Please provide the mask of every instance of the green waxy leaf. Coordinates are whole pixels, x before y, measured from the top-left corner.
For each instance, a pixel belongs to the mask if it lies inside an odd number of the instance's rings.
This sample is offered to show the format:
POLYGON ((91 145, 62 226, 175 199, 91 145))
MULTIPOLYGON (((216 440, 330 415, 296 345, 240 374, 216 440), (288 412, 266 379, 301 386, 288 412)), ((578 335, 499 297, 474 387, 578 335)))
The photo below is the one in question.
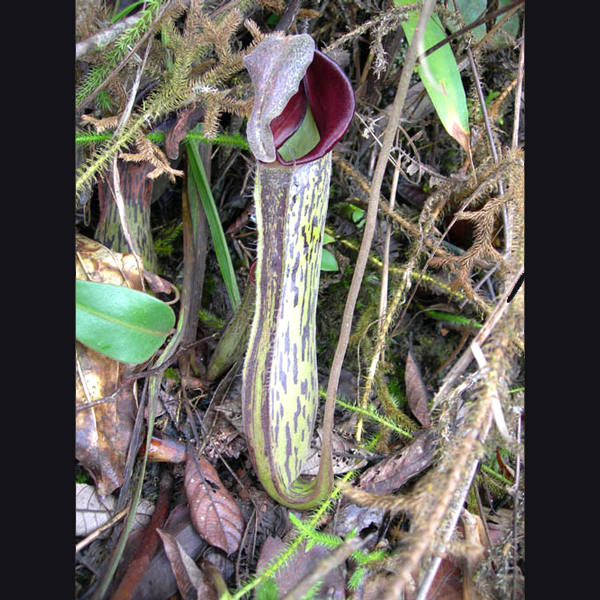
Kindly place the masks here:
MULTIPOLYGON (((487 0, 457 0, 457 7, 462 17, 463 22, 467 25, 476 20, 484 11, 487 7, 487 0)), ((476 42, 480 40, 486 35, 486 28, 485 24, 482 24, 470 30, 476 42)), ((448 26, 452 33, 458 29, 458 25, 450 24, 448 26)))
POLYGON ((76 339, 87 346, 115 360, 130 363, 141 363, 149 359, 164 342, 174 325, 175 317, 173 310, 165 303, 147 294, 124 287, 86 281, 76 280, 76 339))
MULTIPOLYGON (((419 61, 418 72, 439 117, 447 132, 456 139, 470 157, 468 111, 465 93, 456 61, 450 46, 446 44, 424 59, 419 61)), ((425 30, 423 43, 422 53, 447 37, 442 24, 436 15, 432 15, 425 30)), ((401 25, 410 44, 412 40, 419 16, 418 9, 401 25)), ((414 0, 393 0, 396 6, 412 4, 414 0)))
MULTIPOLYGON (((487 0, 456 0, 456 4, 465 25, 469 25, 481 16, 487 8, 487 0)), ((488 48, 491 44, 495 49, 507 47, 507 39, 514 38, 518 35, 519 25, 519 15, 515 14, 506 21, 501 29, 493 37, 488 43, 488 48)), ((470 33, 477 42, 481 40, 486 34, 486 24, 481 24, 471 29, 470 33)), ((448 28, 453 33, 459 29, 459 25, 454 23, 448 22, 448 28)), ((498 9, 502 8, 514 0, 498 0, 498 9)), ((501 15, 494 20, 496 24, 505 16, 501 15)))
POLYGON ((327 249, 323 247, 321 262, 321 271, 338 271, 339 267, 336 259, 334 255, 327 249))

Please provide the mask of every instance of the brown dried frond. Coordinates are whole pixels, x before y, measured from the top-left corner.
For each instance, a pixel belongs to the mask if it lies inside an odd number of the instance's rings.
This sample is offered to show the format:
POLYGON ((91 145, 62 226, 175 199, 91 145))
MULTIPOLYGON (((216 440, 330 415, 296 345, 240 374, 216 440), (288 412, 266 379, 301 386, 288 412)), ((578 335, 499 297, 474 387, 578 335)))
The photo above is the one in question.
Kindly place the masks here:
POLYGON ((261 0, 261 4, 267 9, 272 11, 280 15, 282 14, 285 8, 285 3, 281 0, 261 0))
POLYGON ((199 23, 203 30, 203 34, 207 42, 214 46, 217 56, 221 62, 232 55, 231 43, 231 39, 237 31, 243 20, 243 14, 237 9, 232 9, 221 22, 217 24, 205 15, 200 14, 198 18, 199 23))
POLYGON ((249 32, 252 36, 254 42, 257 44, 261 42, 264 39, 265 35, 260 29, 256 22, 250 18, 248 18, 244 21, 244 25, 249 32))
POLYGON ((204 120, 204 135, 208 138, 212 138, 217 135, 218 127, 218 120, 223 112, 227 112, 248 118, 251 114, 253 99, 233 98, 227 90, 222 90, 215 87, 198 84, 195 88, 197 95, 202 98, 207 105, 204 120))
POLYGON ((203 130, 203 135, 209 139, 213 138, 217 135, 218 129, 218 121, 223 111, 222 105, 216 98, 212 98, 207 101, 203 130))
POLYGON ((111 79, 107 86, 107 90, 112 97, 116 102, 117 108, 114 112, 120 113, 124 110, 127 104, 128 98, 128 94, 122 79, 117 77, 111 79))
POLYGON ((224 58, 223 58, 213 67, 202 75, 199 79, 199 84, 207 86, 219 86, 243 69, 242 54, 236 53, 224 58))
POLYGON ((371 49, 375 55, 374 65, 376 74, 380 73, 387 64, 383 48, 382 39, 388 32, 397 29, 403 21, 407 19, 410 11, 407 6, 392 8, 365 22, 327 46, 324 51, 326 54, 337 48, 351 41, 358 36, 362 35, 369 30, 372 30, 371 38, 372 36, 371 49))
POLYGON ((91 124, 93 126, 97 133, 101 133, 107 130, 114 129, 119 125, 120 116, 114 116, 106 117, 98 119, 86 114, 81 116, 81 123, 91 124))
MULTIPOLYGON (((506 267, 504 257, 494 246, 493 241, 503 209, 514 204, 517 196, 522 196, 522 184, 519 184, 519 158, 513 153, 508 153, 497 165, 486 163, 478 168, 477 179, 478 183, 474 189, 466 190, 464 194, 466 198, 462 203, 461 209, 454 216, 459 221, 468 221, 472 223, 474 240, 471 246, 461 256, 437 256, 431 259, 431 266, 436 267, 448 267, 456 276, 453 286, 454 289, 463 288, 467 297, 472 298, 473 292, 470 282, 471 273, 474 266, 482 262, 500 263, 501 269, 506 267), (500 180, 504 183, 504 195, 496 196, 500 180)), ((514 235, 511 241, 515 241, 514 235)), ((522 222, 521 218, 517 224, 522 222)))
POLYGON ((175 177, 184 175, 183 171, 173 169, 169 164, 168 159, 162 150, 142 134, 139 134, 136 138, 135 146, 139 153, 121 153, 120 156, 123 160, 131 162, 147 162, 156 168, 148 174, 148 178, 154 179, 165 173, 174 184, 175 177))
POLYGON ((296 19, 315 19, 321 17, 321 13, 317 10, 305 8, 299 8, 296 19))
POLYGON ((75 4, 75 32, 77 41, 85 39, 95 33, 100 29, 100 24, 108 20, 108 10, 105 4, 102 0, 78 0, 75 4))
POLYGON ((493 100, 488 110, 488 115, 491 121, 497 121, 502 116, 502 112, 504 109, 506 101, 517 83, 518 79, 516 76, 507 86, 498 97, 493 100))

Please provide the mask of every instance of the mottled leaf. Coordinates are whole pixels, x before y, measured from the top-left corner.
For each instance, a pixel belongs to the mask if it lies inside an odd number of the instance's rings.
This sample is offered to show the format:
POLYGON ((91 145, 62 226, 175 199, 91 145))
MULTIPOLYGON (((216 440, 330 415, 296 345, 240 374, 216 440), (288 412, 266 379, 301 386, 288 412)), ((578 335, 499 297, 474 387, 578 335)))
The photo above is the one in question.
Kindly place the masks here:
POLYGON ((183 600, 197 600, 199 597, 207 600, 217 600, 217 595, 214 587, 205 575, 186 552, 174 536, 161 530, 157 530, 163 542, 165 552, 169 560, 177 582, 177 586, 183 600))
POLYGON ((188 456, 185 474, 185 488, 192 521, 198 533, 208 542, 212 545, 222 549, 229 555, 238 549, 244 528, 244 521, 239 507, 234 499, 221 482, 215 469, 207 460, 201 457, 196 461, 193 456, 188 456))
POLYGON ((429 400, 427 390, 423 381, 419 366, 415 360, 411 347, 409 347, 405 370, 405 381, 407 401, 411 411, 417 420, 425 427, 431 426, 431 420, 429 415, 428 400, 429 400))

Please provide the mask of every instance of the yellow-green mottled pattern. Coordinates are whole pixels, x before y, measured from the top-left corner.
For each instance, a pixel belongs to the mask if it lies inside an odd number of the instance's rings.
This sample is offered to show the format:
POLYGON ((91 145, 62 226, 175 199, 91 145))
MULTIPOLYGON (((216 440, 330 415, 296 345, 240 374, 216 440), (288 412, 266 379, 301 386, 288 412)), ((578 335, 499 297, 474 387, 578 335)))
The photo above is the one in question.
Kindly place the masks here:
POLYGON ((258 235, 258 252, 256 274, 256 300, 254 316, 244 368, 242 395, 243 416, 250 456, 258 475, 266 490, 281 503, 298 508, 307 508, 315 503, 318 495, 313 486, 298 478, 308 451, 313 431, 318 400, 318 390, 315 323, 321 259, 323 230, 326 216, 331 168, 331 153, 308 164, 293 167, 258 164, 255 185, 255 198, 258 235))

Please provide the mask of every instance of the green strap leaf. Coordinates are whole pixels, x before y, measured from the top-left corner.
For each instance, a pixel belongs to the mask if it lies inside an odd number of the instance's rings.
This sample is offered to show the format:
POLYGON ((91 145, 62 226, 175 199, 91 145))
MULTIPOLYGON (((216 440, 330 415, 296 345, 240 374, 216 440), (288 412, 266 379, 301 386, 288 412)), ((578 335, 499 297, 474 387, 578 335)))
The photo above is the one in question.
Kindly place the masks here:
POLYGON ((141 363, 147 360, 159 349, 174 326, 175 318, 173 310, 165 303, 147 294, 129 288, 94 282, 76 280, 76 337, 80 342, 101 353, 116 360, 129 363, 141 363))
POLYGON ((230 254, 218 211, 196 144, 188 141, 186 147, 188 153, 191 175, 198 190, 203 207, 205 211, 213 242, 217 259, 226 287, 233 310, 237 311, 241 302, 241 298, 230 254))
MULTIPOLYGON (((447 132, 456 139, 470 157, 468 111, 465 92, 456 61, 450 46, 446 44, 424 59, 419 61, 418 72, 439 117, 447 132)), ((440 20, 436 15, 432 15, 425 30, 423 52, 427 50, 445 38, 446 34, 440 20)), ((418 9, 401 25, 410 44, 415 31, 419 15, 418 9)), ((414 0, 393 0, 396 6, 412 4, 414 0)))

